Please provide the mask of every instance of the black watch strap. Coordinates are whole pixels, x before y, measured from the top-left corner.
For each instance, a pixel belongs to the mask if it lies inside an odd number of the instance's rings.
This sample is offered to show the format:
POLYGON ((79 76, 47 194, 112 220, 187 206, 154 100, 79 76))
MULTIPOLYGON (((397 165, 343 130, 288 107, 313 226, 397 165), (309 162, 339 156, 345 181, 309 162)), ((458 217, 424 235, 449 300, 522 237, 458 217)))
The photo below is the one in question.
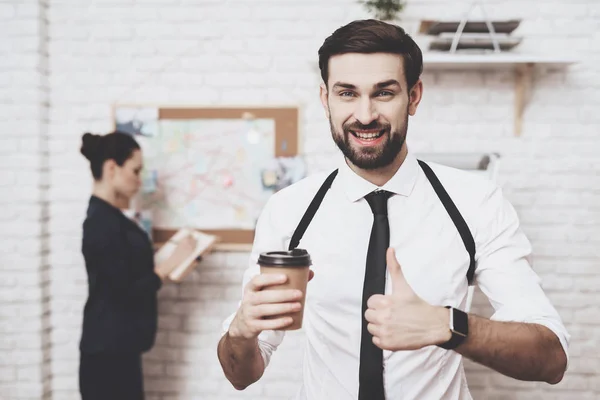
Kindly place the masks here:
POLYGON ((460 345, 466 338, 468 334, 468 317, 467 313, 458 309, 446 306, 446 308, 450 309, 451 315, 451 320, 450 329, 452 334, 451 339, 446 342, 439 345, 439 347, 449 350, 454 349, 460 345))

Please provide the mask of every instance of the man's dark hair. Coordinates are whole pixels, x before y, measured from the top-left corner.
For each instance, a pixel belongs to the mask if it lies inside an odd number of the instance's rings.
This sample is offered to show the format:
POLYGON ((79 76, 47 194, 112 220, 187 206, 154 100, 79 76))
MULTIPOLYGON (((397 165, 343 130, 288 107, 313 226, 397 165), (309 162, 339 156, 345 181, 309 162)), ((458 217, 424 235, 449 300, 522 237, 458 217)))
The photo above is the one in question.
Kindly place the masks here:
POLYGON ((410 90, 418 80, 422 72, 423 59, 421 50, 412 38, 399 26, 373 19, 367 20, 357 20, 339 28, 328 37, 318 51, 319 57, 319 66, 323 81, 327 86, 329 60, 332 56, 349 53, 361 53, 365 54, 378 53, 390 53, 402 55, 408 89, 410 90))

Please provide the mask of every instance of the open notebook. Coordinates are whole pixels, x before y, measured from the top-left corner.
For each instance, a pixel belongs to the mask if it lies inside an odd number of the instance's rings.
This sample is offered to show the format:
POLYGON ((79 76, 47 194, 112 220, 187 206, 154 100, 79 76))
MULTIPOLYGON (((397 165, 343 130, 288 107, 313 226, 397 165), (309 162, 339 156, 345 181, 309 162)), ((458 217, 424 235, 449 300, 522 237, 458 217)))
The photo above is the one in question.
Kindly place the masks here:
MULTIPOLYGON (((197 242, 195 250, 192 254, 172 271, 169 275, 169 280, 176 282, 180 282, 194 269, 197 264, 197 259, 203 255, 211 251, 212 247, 218 242, 218 237, 213 235, 208 234, 189 228, 183 228, 173 235, 173 236, 170 240, 177 242, 188 235, 193 235, 197 242)), ((172 253, 176 247, 176 243, 169 241, 162 246, 155 254, 155 263, 157 264, 167 259, 172 253)))

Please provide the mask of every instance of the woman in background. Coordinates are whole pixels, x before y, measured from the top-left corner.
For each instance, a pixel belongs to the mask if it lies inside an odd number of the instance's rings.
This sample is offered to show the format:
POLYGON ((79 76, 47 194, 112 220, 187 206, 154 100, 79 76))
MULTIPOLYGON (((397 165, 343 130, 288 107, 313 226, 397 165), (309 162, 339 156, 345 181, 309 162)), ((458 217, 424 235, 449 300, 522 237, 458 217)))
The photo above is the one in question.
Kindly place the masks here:
POLYGON ((82 136, 81 152, 90 162, 94 185, 83 227, 82 251, 85 260, 89 287, 88 298, 84 309, 79 376, 80 391, 83 400, 140 400, 144 399, 141 356, 154 345, 158 319, 157 302, 157 292, 169 273, 194 251, 195 240, 190 237, 178 244, 172 256, 160 265, 155 265, 153 246, 147 234, 136 223, 125 216, 121 210, 139 190, 141 185, 142 155, 140 147, 132 136, 118 131, 103 136, 87 133, 82 136))

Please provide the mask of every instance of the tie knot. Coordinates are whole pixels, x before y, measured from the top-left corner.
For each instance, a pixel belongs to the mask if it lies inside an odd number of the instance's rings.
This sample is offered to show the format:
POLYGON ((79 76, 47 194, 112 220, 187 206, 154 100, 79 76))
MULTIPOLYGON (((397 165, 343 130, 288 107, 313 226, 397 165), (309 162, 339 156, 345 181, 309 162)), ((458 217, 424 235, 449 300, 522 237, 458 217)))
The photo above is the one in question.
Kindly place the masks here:
POLYGON ((387 200, 394 194, 384 190, 377 190, 365 196, 366 200, 369 204, 374 215, 387 215, 387 200))

